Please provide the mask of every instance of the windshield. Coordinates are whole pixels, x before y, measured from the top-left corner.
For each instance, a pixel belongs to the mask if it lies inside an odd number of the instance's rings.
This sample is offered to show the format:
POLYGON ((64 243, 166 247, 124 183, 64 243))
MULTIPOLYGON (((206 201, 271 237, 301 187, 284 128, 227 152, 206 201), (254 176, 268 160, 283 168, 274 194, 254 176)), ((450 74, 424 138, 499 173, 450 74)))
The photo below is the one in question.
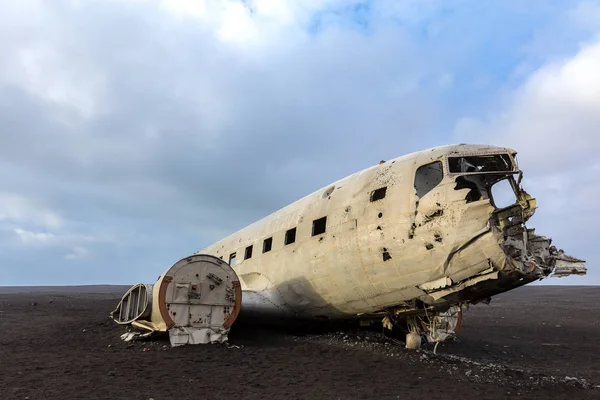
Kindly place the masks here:
POLYGON ((520 172, 509 154, 502 154, 478 155, 469 155, 448 157, 448 167, 450 173, 461 174, 455 178, 456 183, 455 190, 462 190, 467 189, 465 196, 466 203, 488 200, 497 208, 503 208, 515 203, 516 199, 516 190, 517 184, 512 175, 520 172))
POLYGON ((449 169, 450 173, 479 173, 502 172, 507 172, 516 171, 508 154, 497 154, 493 155, 473 156, 448 157, 449 169))

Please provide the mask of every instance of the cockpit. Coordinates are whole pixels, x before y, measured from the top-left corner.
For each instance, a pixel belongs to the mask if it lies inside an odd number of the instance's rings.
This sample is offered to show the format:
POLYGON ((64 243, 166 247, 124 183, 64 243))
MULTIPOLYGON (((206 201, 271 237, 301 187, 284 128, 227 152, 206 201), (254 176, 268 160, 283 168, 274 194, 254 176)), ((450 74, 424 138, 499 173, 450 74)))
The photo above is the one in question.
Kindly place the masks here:
POLYGON ((455 190, 469 189, 465 197, 467 203, 490 199, 490 203, 497 209, 501 209, 511 205, 518 201, 520 190, 518 181, 513 177, 518 174, 520 182, 521 172, 517 166, 516 161, 512 155, 503 152, 503 154, 448 156, 448 174, 457 176, 455 190))
POLYGON ((511 156, 508 154, 491 154, 493 155, 460 156, 448 157, 449 173, 459 173, 463 174, 467 173, 472 174, 478 174, 502 172, 510 172, 519 173, 518 169, 514 165, 511 156))

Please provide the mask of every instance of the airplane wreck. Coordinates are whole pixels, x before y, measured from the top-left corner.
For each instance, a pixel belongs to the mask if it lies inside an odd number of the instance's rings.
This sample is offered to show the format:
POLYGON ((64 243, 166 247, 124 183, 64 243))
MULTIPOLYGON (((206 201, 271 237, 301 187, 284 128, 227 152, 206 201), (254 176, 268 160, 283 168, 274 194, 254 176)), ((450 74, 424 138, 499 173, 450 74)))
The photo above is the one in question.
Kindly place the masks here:
POLYGON ((536 210, 536 201, 521 187, 523 173, 518 167, 515 150, 501 147, 461 144, 433 148, 383 162, 335 182, 285 207, 241 230, 181 260, 163 274, 154 285, 136 284, 125 294, 111 316, 117 323, 131 326, 135 330, 124 335, 125 340, 158 332, 169 332, 172 345, 225 341, 230 328, 238 315, 264 320, 306 320, 319 321, 356 320, 362 324, 381 323, 387 328, 405 331, 407 348, 419 348, 422 338, 435 344, 455 335, 460 327, 463 307, 489 300, 493 296, 544 278, 586 274, 585 261, 567 255, 553 245, 551 239, 525 226, 536 210))

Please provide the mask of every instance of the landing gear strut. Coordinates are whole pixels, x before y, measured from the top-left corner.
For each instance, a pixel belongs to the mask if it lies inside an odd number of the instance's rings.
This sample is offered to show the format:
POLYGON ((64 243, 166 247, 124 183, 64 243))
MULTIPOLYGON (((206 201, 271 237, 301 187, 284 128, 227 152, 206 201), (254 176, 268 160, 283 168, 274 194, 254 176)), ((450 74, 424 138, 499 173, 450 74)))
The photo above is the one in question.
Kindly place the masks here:
POLYGON ((450 338, 454 338, 460 329, 462 321, 462 308, 459 306, 453 306, 443 312, 428 312, 425 310, 424 314, 418 315, 411 315, 401 319, 401 315, 384 318, 383 324, 386 328, 390 329, 395 326, 407 332, 406 335, 405 348, 415 350, 420 349, 423 337, 430 343, 435 343, 434 353, 438 344, 450 338))

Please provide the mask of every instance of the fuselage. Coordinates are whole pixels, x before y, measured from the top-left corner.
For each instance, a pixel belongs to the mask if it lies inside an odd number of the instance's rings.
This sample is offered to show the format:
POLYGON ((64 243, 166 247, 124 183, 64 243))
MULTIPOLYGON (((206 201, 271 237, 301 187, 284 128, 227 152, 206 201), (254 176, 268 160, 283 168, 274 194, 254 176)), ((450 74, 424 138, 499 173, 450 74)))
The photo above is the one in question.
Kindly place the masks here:
POLYGON ((507 253, 506 240, 513 236, 526 241, 529 234, 523 224, 536 207, 531 198, 519 192, 515 177, 520 175, 512 149, 480 145, 450 145, 417 152, 378 164, 326 186, 198 252, 216 256, 230 263, 240 278, 243 293, 242 314, 248 312, 316 318, 345 318, 377 315, 393 308, 414 307, 415 301, 432 306, 454 304, 467 300, 474 301, 539 278, 541 269, 527 274, 524 256, 507 253), (497 181, 510 181, 516 195, 507 217, 501 217, 491 194, 491 187, 497 181), (511 277, 508 287, 500 288, 481 285, 483 281, 507 282, 506 277, 511 277), (518 214, 520 230, 513 232, 507 222, 518 214), (483 167, 469 164, 482 159, 483 167))

